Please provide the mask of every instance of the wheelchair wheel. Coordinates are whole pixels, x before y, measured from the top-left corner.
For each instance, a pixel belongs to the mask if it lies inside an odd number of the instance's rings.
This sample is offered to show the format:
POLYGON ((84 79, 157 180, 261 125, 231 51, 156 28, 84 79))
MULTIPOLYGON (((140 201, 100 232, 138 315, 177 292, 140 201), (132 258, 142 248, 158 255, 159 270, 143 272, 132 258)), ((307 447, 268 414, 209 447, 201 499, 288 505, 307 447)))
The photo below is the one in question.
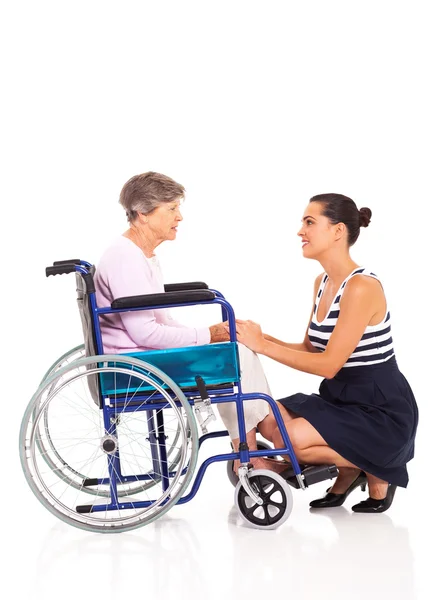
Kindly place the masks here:
POLYGON ((248 476, 249 483, 264 502, 262 505, 256 504, 253 499, 249 496, 240 482, 238 484, 235 491, 235 504, 242 519, 252 527, 260 529, 275 529, 285 522, 288 518, 292 510, 293 504, 292 493, 290 487, 280 475, 268 470, 259 469, 257 470, 251 470, 248 476))
POLYGON ((41 382, 41 384, 50 376, 58 370, 79 359, 85 357, 85 348, 84 343, 75 347, 63 355, 58 359, 54 362, 45 374, 41 382))
POLYGON ((198 454, 198 435, 194 416, 190 404, 178 386, 160 370, 142 361, 126 356, 105 355, 80 359, 56 371, 43 382, 30 402, 23 417, 20 434, 20 457, 25 476, 32 490, 44 506, 60 519, 70 524, 89 531, 115 532, 133 529, 153 521, 169 510, 183 494, 193 476, 198 454), (118 390, 128 380, 136 391, 128 396, 128 402, 118 403, 119 409, 109 421, 116 427, 115 435, 109 435, 104 427, 101 410, 97 407, 91 394, 91 377, 109 376, 118 390), (168 460, 169 472, 165 477, 158 472, 164 462, 162 450, 156 451, 157 444, 150 435, 149 420, 151 414, 163 421, 167 447, 172 447, 179 457, 175 470, 168 460), (95 491, 92 505, 88 504, 86 482, 101 482, 95 491), (154 399, 157 395, 168 408, 151 409, 154 399), (152 483, 152 499, 145 486, 150 479, 152 483), (48 433, 43 422, 48 414, 50 425, 48 433), (144 387, 147 393, 134 400, 144 387), (115 459, 120 464, 119 470, 114 470, 115 459), (72 472, 80 474, 76 479, 72 472))
MULTIPOLYGON (((234 464, 234 460, 227 461, 227 474, 230 481, 235 488, 239 484, 239 480, 238 476, 235 473, 233 469, 234 464)), ((272 449, 272 446, 266 442, 257 439, 257 450, 267 450, 272 449)), ((275 458, 274 456, 272 457, 269 458, 275 458)))
MULTIPOLYGON (((86 475, 77 470, 77 466, 68 464, 63 451, 56 445, 57 433, 55 429, 55 422, 50 416, 50 405, 48 405, 44 412, 43 418, 39 421, 39 432, 36 438, 41 454, 50 468, 65 480, 68 479, 70 485, 75 488, 91 495, 110 497, 110 491, 107 486, 89 487, 84 486, 83 483, 86 479, 86 475), (58 464, 62 464, 62 470, 58 469, 58 464)), ((40 386, 53 374, 75 361, 85 357, 85 348, 83 344, 74 348, 56 360, 43 377, 40 386)), ((180 459, 180 451, 178 447, 179 438, 181 434, 181 428, 178 427, 171 437, 166 456, 170 459, 169 471, 174 470, 180 459)), ((138 482, 118 485, 118 497, 150 489, 154 484, 154 478, 139 484, 138 482)), ((88 408, 93 420, 97 421, 102 420, 102 410, 93 402, 88 408)), ((189 435, 188 423, 186 421, 187 435, 189 435)), ((35 411, 39 410, 35 406, 35 411)))

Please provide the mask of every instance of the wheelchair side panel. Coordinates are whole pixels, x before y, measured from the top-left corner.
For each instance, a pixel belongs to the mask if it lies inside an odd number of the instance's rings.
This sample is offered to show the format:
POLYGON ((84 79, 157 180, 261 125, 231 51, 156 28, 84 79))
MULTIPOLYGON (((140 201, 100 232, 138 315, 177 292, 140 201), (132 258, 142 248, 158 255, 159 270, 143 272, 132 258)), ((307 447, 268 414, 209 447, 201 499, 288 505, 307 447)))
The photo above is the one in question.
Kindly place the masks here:
MULTIPOLYGON (((156 366, 165 373, 181 387, 196 387, 195 377, 199 375, 204 379, 206 385, 216 385, 235 382, 239 380, 239 373, 237 353, 237 346, 235 342, 225 342, 223 343, 189 347, 119 354, 120 359, 122 355, 134 357, 156 366)), ((116 377, 114 382, 114 374, 108 373, 102 376, 101 386, 103 395, 109 396, 115 393, 133 392, 137 390, 138 379, 125 375, 116 377)), ((145 391, 153 388, 146 386, 141 382, 140 391, 145 391)), ((122 367, 131 368, 129 364, 122 367)), ((117 366, 121 365, 120 361, 117 366)))

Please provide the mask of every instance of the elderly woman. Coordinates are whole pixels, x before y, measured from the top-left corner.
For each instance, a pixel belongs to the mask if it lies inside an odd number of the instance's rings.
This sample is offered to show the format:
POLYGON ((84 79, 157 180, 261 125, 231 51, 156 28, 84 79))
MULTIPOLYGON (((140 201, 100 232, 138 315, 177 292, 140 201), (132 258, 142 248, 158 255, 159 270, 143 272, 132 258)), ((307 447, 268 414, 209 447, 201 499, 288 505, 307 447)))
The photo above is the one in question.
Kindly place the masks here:
MULTIPOLYGON (((133 176, 123 187, 119 202, 125 210, 129 224, 128 230, 114 240, 101 257, 95 276, 97 300, 99 306, 108 306, 115 298, 164 292, 163 276, 154 250, 165 240, 175 240, 178 226, 182 220, 180 204, 185 192, 184 187, 165 175, 151 172, 133 176)), ((159 309, 119 313, 101 317, 101 329, 105 353, 120 353, 201 345, 225 341, 230 338, 223 322, 207 327, 191 327, 185 326, 173 319, 168 309, 159 309)), ((256 427, 265 438, 270 440, 273 432, 268 425, 274 422, 269 414, 269 404, 260 399, 246 402, 244 406, 248 444, 251 450, 256 449, 256 427)), ((260 392, 270 395, 269 387, 258 356, 239 343, 240 366, 244 392, 260 392)), ((239 434, 235 403, 218 404, 218 410, 231 438, 235 451, 239 445, 239 434)), ((252 462, 255 467, 279 470, 280 466, 274 461, 256 457, 252 462)))

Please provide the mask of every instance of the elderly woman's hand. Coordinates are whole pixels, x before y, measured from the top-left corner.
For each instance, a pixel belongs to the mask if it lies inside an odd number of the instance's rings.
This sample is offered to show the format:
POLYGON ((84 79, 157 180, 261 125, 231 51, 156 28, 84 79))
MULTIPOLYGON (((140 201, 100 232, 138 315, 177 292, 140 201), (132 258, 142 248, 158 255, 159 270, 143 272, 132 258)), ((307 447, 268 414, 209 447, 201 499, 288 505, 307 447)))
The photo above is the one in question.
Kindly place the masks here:
POLYGON ((237 340, 254 352, 258 353, 262 353, 265 340, 260 325, 250 320, 245 321, 236 319, 237 340))
POLYGON ((215 325, 210 326, 210 343, 217 343, 222 342, 229 341, 230 337, 228 328, 227 327, 227 321, 225 322, 219 323, 215 325))

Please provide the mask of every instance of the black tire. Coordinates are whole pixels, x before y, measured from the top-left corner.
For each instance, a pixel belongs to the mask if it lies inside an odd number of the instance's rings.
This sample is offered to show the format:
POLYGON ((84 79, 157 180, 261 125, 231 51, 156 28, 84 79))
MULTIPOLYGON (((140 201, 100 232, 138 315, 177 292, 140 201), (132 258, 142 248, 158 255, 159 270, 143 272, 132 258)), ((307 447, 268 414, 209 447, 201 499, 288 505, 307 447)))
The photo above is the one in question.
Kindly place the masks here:
POLYGON ((248 474, 248 482, 264 503, 262 505, 256 504, 248 494, 240 482, 238 484, 235 491, 235 504, 242 519, 251 527, 259 529, 275 529, 285 522, 291 513, 293 505, 292 493, 290 488, 282 477, 273 471, 259 469, 253 470, 248 474))

